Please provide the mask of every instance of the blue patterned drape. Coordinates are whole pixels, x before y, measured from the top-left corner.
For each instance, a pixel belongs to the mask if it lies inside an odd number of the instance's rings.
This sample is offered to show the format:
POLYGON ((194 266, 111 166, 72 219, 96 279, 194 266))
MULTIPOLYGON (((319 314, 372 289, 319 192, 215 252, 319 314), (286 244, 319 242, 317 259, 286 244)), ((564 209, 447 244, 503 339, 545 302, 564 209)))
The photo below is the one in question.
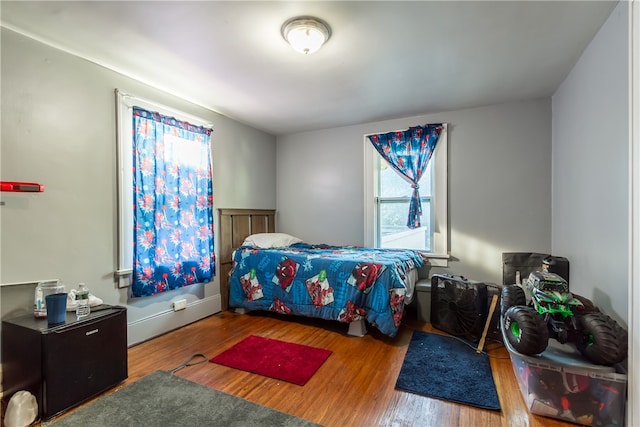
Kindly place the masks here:
POLYGON ((430 160, 442 130, 442 124, 428 124, 424 126, 412 127, 404 131, 391 132, 384 134, 370 135, 368 138, 379 153, 399 174, 412 183, 413 192, 410 203, 407 227, 413 229, 421 226, 420 219, 422 212, 418 183, 430 160))
POLYGON ((139 297, 151 295, 193 284, 209 281, 215 274, 212 173, 211 168, 211 129, 197 126, 139 108, 133 107, 133 140, 134 248, 132 296, 139 297))

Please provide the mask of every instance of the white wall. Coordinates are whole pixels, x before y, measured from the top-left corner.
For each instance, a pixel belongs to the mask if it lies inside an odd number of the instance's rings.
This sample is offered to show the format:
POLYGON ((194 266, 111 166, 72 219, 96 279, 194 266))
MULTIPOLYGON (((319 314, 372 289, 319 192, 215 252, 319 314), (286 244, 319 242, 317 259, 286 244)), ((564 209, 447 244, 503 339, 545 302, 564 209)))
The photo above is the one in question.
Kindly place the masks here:
POLYGON ((571 262, 571 291, 590 297, 604 311, 625 325, 628 319, 627 307, 628 295, 628 188, 629 107, 628 58, 629 52, 627 3, 621 2, 612 13, 552 98, 553 136, 552 252, 568 257, 571 262))
MULTIPOLYGON (((276 153, 274 137, 155 89, 102 67, 2 28, 1 46, 2 136, 1 180, 34 181, 45 184, 44 193, 0 193, 4 206, 0 207, 1 246, 0 283, 29 282, 52 278, 62 279, 69 290, 84 281, 91 291, 109 304, 119 304, 128 307, 129 343, 139 342, 220 310, 219 278, 206 285, 194 285, 160 295, 130 300, 126 289, 117 289, 113 277, 116 261, 116 155, 115 88, 209 120, 214 124, 212 142, 215 208, 275 208, 276 153), (188 309, 174 313, 171 309, 171 300, 187 298, 188 309)), ((34 285, 0 287, 2 316, 11 316, 32 311, 34 285)))
POLYGON ((450 252, 454 259, 446 270, 435 269, 431 271, 463 275, 471 279, 502 283, 502 252, 513 251, 549 252, 551 248, 550 234, 551 222, 551 106, 549 98, 441 113, 277 137, 277 186, 278 228, 310 242, 364 245, 364 180, 363 135, 406 128, 410 126, 436 122, 449 122, 449 196, 450 252))

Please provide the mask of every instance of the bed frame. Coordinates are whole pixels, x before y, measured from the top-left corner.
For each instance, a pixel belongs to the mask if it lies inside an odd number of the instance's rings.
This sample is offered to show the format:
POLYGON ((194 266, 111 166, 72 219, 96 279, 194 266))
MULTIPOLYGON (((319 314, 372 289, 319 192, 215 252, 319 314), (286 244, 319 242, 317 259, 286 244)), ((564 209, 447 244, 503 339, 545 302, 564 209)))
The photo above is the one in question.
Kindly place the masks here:
MULTIPOLYGON (((240 246, 246 237, 252 234, 267 232, 275 232, 275 210, 263 209, 219 209, 217 232, 219 236, 220 272, 220 286, 222 311, 228 310, 230 273, 233 265, 232 254, 234 249, 240 246)), ((362 319, 349 324, 348 334, 354 336, 364 336, 366 332, 366 322, 362 319)))
POLYGON ((257 209, 218 209, 219 217, 217 229, 219 236, 220 270, 220 289, 222 301, 222 309, 227 311, 229 298, 229 275, 233 266, 232 256, 233 250, 241 245, 246 237, 252 234, 267 232, 275 232, 275 210, 257 209))

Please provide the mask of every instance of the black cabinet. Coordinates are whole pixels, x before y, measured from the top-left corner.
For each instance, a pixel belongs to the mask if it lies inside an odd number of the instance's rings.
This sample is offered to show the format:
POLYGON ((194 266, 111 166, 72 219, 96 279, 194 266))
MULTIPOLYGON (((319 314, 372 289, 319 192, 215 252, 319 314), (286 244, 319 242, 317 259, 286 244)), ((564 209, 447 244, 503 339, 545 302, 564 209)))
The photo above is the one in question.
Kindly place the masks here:
POLYGON ((46 319, 38 319, 30 315, 4 320, 2 324, 2 338, 3 388, 6 401, 17 391, 24 390, 31 392, 37 399, 40 418, 46 420, 99 394, 124 381, 128 377, 127 360, 127 332, 126 311, 124 307, 103 305, 94 308, 88 317, 77 320, 74 312, 68 312, 64 324, 49 327, 46 319))

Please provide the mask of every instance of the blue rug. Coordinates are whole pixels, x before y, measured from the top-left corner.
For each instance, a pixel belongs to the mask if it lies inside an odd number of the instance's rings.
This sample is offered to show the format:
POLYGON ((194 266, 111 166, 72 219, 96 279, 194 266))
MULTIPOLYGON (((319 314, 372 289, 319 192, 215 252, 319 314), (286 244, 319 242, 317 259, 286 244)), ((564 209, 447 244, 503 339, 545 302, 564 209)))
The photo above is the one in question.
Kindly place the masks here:
POLYGON ((485 353, 477 353, 475 349, 454 337, 419 331, 414 331, 397 380, 395 388, 404 391, 490 410, 501 411, 500 405, 488 357, 485 353))

